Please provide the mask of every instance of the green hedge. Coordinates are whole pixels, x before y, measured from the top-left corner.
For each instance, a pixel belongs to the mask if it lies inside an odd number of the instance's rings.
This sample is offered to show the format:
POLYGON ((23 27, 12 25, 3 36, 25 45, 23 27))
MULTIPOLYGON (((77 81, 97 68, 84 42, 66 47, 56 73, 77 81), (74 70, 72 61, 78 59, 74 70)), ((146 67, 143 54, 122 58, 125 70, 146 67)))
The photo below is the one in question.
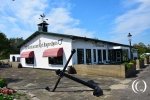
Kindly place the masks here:
POLYGON ((0 78, 0 88, 2 88, 8 85, 7 84, 7 83, 5 79, 0 78))

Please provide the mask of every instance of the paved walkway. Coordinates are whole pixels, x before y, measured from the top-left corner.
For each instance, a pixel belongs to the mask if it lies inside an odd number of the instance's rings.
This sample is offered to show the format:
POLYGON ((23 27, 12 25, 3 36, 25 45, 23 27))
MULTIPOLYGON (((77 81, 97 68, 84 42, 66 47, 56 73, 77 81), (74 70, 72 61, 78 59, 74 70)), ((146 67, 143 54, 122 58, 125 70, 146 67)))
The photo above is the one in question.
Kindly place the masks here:
MULTIPOLYGON (((19 69, 15 68, 0 68, 0 77, 6 78, 8 82, 9 82, 8 87, 15 89, 19 92, 22 92, 26 94, 29 99, 30 100, 130 100, 130 96, 132 99, 133 100, 139 100, 133 98, 134 94, 131 88, 131 82, 135 79, 139 77, 144 78, 146 82, 150 82, 148 77, 146 76, 149 75, 150 67, 145 68, 136 78, 124 79, 115 78, 98 76, 83 76, 75 75, 75 77, 79 77, 84 80, 93 80, 103 89, 104 93, 104 95, 99 97, 96 97, 92 95, 93 93, 92 89, 89 88, 64 77, 61 80, 56 91, 57 92, 49 92, 46 90, 45 89, 46 86, 49 86, 51 90, 53 88, 58 77, 56 76, 54 71, 48 70, 35 69, 27 68, 23 68, 19 69), (130 93, 131 91, 132 93, 132 94, 130 93)), ((149 95, 149 92, 145 95, 145 96, 149 95)))
MULTIPOLYGON (((130 78, 130 82, 125 85, 128 85, 128 87, 124 89, 115 89, 111 91, 111 95, 105 100, 150 100, 150 65, 148 66, 144 69, 141 69, 144 71, 141 71, 138 75, 137 73, 137 77, 133 78, 130 78), (138 93, 133 92, 132 87, 132 83, 136 80, 137 80, 136 83, 139 79, 140 81, 138 81, 142 83, 137 84, 137 91, 136 89, 134 90, 138 93), (143 80, 146 82, 147 86, 147 88, 145 92, 144 93, 140 92, 140 89, 144 89, 144 83, 141 81, 143 80)), ((134 86, 135 88, 135 85, 134 86)))

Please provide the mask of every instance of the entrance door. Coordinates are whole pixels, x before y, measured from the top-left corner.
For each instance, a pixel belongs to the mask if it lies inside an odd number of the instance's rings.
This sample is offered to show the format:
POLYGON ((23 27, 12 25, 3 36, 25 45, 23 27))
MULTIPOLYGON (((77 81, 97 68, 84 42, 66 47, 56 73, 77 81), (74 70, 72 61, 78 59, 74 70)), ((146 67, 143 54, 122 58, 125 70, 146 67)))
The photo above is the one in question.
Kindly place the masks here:
POLYGON ((96 52, 98 52, 98 63, 102 63, 102 53, 100 49, 96 52))
POLYGON ((12 62, 15 62, 15 56, 12 57, 12 62))
POLYGON ((121 52, 120 51, 116 51, 116 62, 121 62, 121 52))

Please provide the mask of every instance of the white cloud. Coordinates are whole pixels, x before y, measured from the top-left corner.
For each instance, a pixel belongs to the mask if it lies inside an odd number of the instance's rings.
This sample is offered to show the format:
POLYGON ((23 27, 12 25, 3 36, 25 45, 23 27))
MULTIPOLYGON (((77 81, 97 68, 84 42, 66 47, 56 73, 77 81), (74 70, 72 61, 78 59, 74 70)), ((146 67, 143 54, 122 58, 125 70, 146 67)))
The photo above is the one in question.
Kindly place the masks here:
POLYGON ((51 10, 48 16, 47 16, 49 21, 48 21, 50 25, 49 30, 53 32, 56 32, 66 34, 71 34, 76 35, 89 37, 93 36, 93 32, 88 32, 86 29, 82 28, 78 28, 78 26, 80 23, 81 22, 77 19, 72 18, 70 13, 68 9, 64 8, 55 8, 51 10))
POLYGON ((0 12, 1 16, 0 25, 0 31, 4 32, 9 37, 16 37, 21 36, 25 38, 26 38, 31 35, 31 34, 37 30, 37 25, 39 22, 39 15, 45 12, 46 16, 47 19, 48 17, 49 29, 52 32, 56 32, 66 34, 71 34, 85 36, 94 36, 91 34, 93 34, 92 32, 88 32, 86 29, 82 28, 78 28, 80 22, 79 20, 74 18, 71 16, 70 7, 71 5, 68 0, 67 1, 63 0, 60 1, 62 2, 57 2, 54 0, 24 0, 26 1, 18 0, 13 1, 9 0, 1 0, 0 12))
POLYGON ((2 2, 0 7, 1 21, 0 19, 1 26, 4 25, 5 27, 6 28, 0 27, 0 28, 2 32, 7 33, 5 34, 9 37, 16 37, 21 36, 26 38, 26 36, 28 36, 35 31, 32 30, 35 30, 38 18, 37 15, 42 14, 47 5, 46 0, 25 0, 27 1, 17 0, 14 1, 10 0, 2 0, 0 1, 2 2))
POLYGON ((126 37, 129 32, 135 37, 142 34, 145 31, 149 29, 150 29, 150 19, 149 21, 150 15, 150 0, 136 0, 130 1, 129 3, 129 0, 127 1, 128 5, 131 2, 131 3, 133 7, 133 2, 135 6, 136 5, 137 6, 132 9, 129 9, 128 11, 123 14, 119 16, 115 19, 115 25, 113 33, 114 37, 118 37, 119 38, 114 40, 121 41, 126 41, 126 37))
POLYGON ((71 25, 69 24, 74 25, 78 25, 79 24, 79 20, 72 18, 69 11, 65 8, 53 8, 51 12, 49 12, 49 16, 48 16, 50 19, 49 18, 50 22, 50 23, 54 24, 58 24, 71 25))

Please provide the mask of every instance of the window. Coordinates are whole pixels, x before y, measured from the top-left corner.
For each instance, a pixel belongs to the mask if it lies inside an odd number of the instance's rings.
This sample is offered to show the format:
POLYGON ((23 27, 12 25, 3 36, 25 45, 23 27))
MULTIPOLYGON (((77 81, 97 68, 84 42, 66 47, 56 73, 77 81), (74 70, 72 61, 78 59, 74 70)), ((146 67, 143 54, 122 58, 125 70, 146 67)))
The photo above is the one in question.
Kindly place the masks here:
POLYGON ((84 49, 77 49, 77 58, 78 64, 84 64, 84 49))
POLYGON ((112 50, 108 50, 108 60, 112 61, 112 57, 113 53, 112 50))
POLYGON ((101 51, 100 49, 96 52, 98 52, 98 63, 101 63, 102 62, 102 58, 101 51))
POLYGON ((125 49, 123 51, 123 61, 128 61, 128 51, 129 50, 125 49))
POLYGON ((106 50, 103 50, 103 61, 106 61, 106 50))
POLYGON ((93 49, 93 54, 94 62, 96 62, 96 49, 93 49))
POLYGON ((59 56, 61 57, 48 57, 49 63, 50 64, 59 65, 63 65, 63 56, 59 56))
POLYGON ((91 63, 91 49, 86 49, 86 62, 87 64, 91 63))
POLYGON ((20 62, 20 57, 17 57, 17 62, 20 62))
POLYGON ((25 58, 26 64, 34 64, 34 58, 25 58))
POLYGON ((119 51, 116 51, 116 62, 121 62, 121 51, 117 50, 119 51))

